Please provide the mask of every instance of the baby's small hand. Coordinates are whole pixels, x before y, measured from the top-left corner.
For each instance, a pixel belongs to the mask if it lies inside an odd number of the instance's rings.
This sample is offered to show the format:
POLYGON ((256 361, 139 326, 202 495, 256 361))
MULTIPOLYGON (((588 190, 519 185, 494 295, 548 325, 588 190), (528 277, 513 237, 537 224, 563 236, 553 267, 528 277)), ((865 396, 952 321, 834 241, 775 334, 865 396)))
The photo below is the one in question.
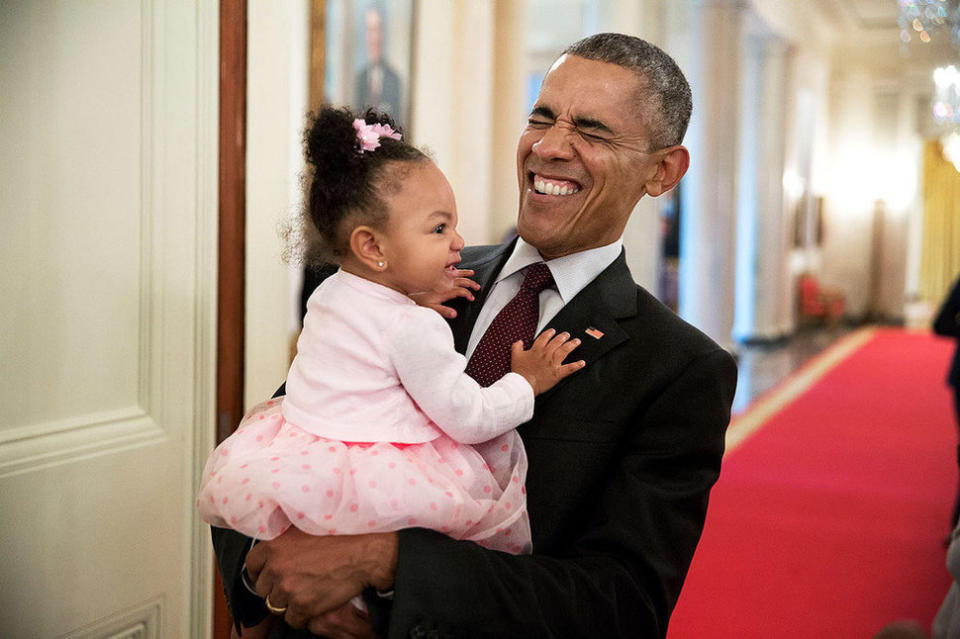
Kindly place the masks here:
POLYGON ((475 272, 467 269, 458 269, 450 287, 439 291, 430 291, 410 294, 409 297, 419 305, 433 309, 446 319, 456 318, 457 312, 444 304, 457 297, 463 297, 470 301, 474 301, 473 291, 477 291, 482 287, 470 278, 475 272))
POLYGON ((547 329, 537 337, 529 350, 524 350, 521 341, 515 342, 511 350, 511 370, 523 376, 531 384, 535 395, 545 392, 561 380, 585 366, 585 362, 581 360, 565 364, 561 363, 580 343, 579 339, 570 339, 570 335, 566 332, 555 335, 554 329, 547 329))

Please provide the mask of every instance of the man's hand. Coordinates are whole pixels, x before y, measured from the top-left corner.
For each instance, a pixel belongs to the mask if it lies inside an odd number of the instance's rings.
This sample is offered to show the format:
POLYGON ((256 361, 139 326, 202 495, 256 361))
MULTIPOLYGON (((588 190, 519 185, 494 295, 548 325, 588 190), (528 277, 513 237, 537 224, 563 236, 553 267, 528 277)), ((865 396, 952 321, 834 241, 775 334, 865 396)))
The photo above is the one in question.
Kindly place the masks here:
POLYGON ((570 339, 570 335, 565 332, 555 335, 554 329, 546 329, 535 339, 529 350, 524 351, 522 341, 515 342, 511 348, 511 371, 523 376, 532 387, 535 395, 542 393, 556 385, 560 380, 581 369, 586 363, 582 360, 566 364, 562 363, 566 358, 580 343, 579 338, 570 339))
POLYGON ((352 603, 348 602, 339 608, 312 619, 307 623, 306 628, 313 634, 331 639, 378 639, 371 626, 368 613, 357 609, 352 603))
MULTIPOLYGON (((325 615, 342 607, 369 586, 384 590, 392 587, 397 560, 397 533, 381 533, 347 536, 313 536, 292 527, 274 540, 259 543, 248 553, 246 559, 247 571, 255 585, 256 592, 263 598, 269 596, 271 605, 277 608, 287 608, 284 617, 287 623, 296 628, 302 628, 315 621, 322 623, 325 615)), ((336 616, 342 623, 345 613, 336 616)))
POLYGON ((410 294, 409 297, 419 305, 433 309, 446 319, 456 318, 457 312, 444 304, 449 301, 461 296, 469 301, 474 301, 473 292, 481 289, 480 285, 469 278, 474 274, 474 270, 457 269, 451 287, 440 291, 430 291, 410 294))

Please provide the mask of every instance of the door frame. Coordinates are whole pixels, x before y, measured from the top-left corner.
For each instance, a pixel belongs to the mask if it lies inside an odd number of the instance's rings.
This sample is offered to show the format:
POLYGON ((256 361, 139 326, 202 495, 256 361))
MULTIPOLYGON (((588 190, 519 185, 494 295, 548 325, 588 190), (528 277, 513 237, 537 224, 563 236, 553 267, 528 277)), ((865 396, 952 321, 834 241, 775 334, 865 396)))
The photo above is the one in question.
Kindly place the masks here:
MULTIPOLYGON (((220 0, 219 150, 218 282, 217 309, 216 442, 220 442, 233 432, 243 415, 244 369, 245 243, 246 174, 247 5, 245 0, 220 0)), ((222 579, 214 566, 214 593, 213 636, 217 639, 229 639, 232 622, 224 599, 222 579)))

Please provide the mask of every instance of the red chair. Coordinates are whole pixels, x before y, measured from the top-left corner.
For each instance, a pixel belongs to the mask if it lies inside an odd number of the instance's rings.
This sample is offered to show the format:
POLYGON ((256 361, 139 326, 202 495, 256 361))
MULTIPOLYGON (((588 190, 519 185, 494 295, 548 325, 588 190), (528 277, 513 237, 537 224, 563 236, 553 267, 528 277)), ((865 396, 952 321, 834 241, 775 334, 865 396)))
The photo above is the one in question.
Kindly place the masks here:
POLYGON ((799 292, 799 312, 801 320, 808 319, 821 320, 833 325, 843 316, 845 309, 845 298, 843 292, 835 288, 821 287, 816 277, 808 273, 800 276, 798 280, 799 292))

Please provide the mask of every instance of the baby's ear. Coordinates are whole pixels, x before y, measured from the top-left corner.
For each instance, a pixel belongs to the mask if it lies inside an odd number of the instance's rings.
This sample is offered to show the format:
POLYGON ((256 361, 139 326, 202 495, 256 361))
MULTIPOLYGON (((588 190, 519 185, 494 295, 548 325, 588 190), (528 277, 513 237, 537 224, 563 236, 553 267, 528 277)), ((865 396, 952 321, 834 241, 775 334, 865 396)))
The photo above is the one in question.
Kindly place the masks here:
POLYGON ((377 271, 382 271, 385 264, 385 259, 381 242, 381 235, 374 229, 364 224, 355 228, 351 233, 349 240, 349 247, 351 252, 359 261, 372 270, 377 271))

